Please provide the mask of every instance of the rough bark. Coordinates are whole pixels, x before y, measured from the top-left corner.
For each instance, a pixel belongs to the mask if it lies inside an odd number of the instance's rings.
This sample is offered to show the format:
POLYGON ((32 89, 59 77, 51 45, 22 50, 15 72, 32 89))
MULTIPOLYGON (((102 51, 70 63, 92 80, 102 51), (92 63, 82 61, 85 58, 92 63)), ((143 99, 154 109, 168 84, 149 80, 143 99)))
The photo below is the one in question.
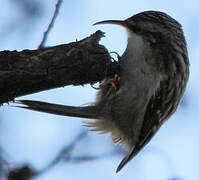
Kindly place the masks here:
POLYGON ((41 49, 33 50, 24 50, 20 52, 14 51, 4 51, 0 52, 0 104, 13 100, 17 97, 37 92, 54 88, 61 87, 68 85, 83 85, 89 83, 91 84, 102 80, 107 76, 113 76, 118 70, 118 66, 116 62, 111 62, 111 58, 107 50, 103 45, 99 45, 100 38, 104 36, 104 32, 98 31, 91 36, 79 41, 70 43, 41 49))

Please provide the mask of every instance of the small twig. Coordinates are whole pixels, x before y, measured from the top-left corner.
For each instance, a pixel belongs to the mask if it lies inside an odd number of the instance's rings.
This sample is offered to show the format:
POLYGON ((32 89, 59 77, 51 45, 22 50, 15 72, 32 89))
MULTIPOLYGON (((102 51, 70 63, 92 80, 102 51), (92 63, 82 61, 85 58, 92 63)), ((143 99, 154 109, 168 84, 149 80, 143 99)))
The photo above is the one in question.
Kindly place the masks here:
MULTIPOLYGON (((72 162, 76 163, 79 162, 92 161, 100 159, 106 159, 112 157, 112 156, 121 155, 121 153, 115 150, 105 153, 97 155, 91 155, 79 156, 73 157, 69 159, 71 163, 72 162)), ((66 160, 68 160, 67 158, 66 160)))
POLYGON ((87 161, 93 161, 98 159, 102 159, 117 155, 119 155, 123 154, 123 150, 119 147, 120 148, 114 148, 114 150, 106 153, 104 153, 97 155, 88 155, 72 156, 73 151, 75 147, 76 146, 88 135, 88 131, 82 131, 84 132, 80 132, 72 141, 69 145, 67 145, 61 149, 61 150, 55 157, 46 167, 41 170, 36 170, 29 165, 30 164, 25 164, 21 167, 16 168, 10 171, 7 175, 7 180, 19 180, 17 179, 24 180, 29 180, 33 178, 38 177, 47 172, 61 162, 66 162, 79 163, 87 161))
POLYGON ((44 48, 45 43, 49 33, 53 26, 56 18, 59 13, 60 8, 63 1, 64 0, 58 0, 56 4, 55 10, 52 18, 50 24, 49 24, 47 29, 44 33, 42 40, 39 46, 38 45, 38 49, 44 48))
POLYGON ((35 176, 36 176, 40 175, 44 173, 55 166, 56 165, 61 161, 65 159, 69 159, 68 160, 71 158, 71 154, 75 146, 84 138, 88 135, 88 131, 84 131, 80 133, 79 133, 75 139, 68 145, 63 148, 57 155, 46 167, 35 174, 35 176))
POLYGON ((121 154, 121 150, 114 149, 114 150, 107 153, 104 153, 100 155, 92 155, 78 156, 72 157, 72 154, 75 147, 78 144, 88 135, 88 131, 82 131, 84 132, 80 132, 72 141, 69 145, 67 145, 61 149, 61 150, 55 157, 46 167, 34 174, 34 177, 39 176, 44 173, 48 171, 62 161, 67 162, 65 161, 69 162, 69 161, 74 163, 88 161, 100 159, 110 157, 116 155, 121 154))

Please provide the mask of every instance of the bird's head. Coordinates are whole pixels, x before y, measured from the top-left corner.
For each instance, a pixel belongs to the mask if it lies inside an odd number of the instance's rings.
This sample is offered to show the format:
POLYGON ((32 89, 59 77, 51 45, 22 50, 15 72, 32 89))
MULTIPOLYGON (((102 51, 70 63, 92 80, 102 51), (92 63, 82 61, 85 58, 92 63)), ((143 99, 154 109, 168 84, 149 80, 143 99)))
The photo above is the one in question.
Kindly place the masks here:
POLYGON ((154 45, 157 44, 167 43, 177 41, 179 40, 184 42, 185 44, 184 36, 182 31, 181 26, 177 21, 165 13, 157 11, 145 11, 141 13, 139 13, 125 20, 107 20, 98 22, 93 25, 104 24, 112 24, 119 25, 123 27, 127 30, 130 38, 132 34, 140 35, 146 41, 154 45))
MULTIPOLYGON (((173 66, 174 62, 177 69, 181 63, 189 64, 187 54, 186 42, 184 36, 182 29, 181 24, 171 17, 165 13, 158 11, 144 11, 124 20, 107 20, 98 22, 93 25, 104 24, 112 24, 119 25, 123 27, 127 30, 128 34, 128 43, 127 48, 125 52, 130 54, 130 56, 137 56, 144 53, 148 58, 147 49, 153 56, 153 58, 157 60, 156 64, 161 63, 158 68, 162 68, 167 69, 167 73, 172 71, 173 66)), ((182 67, 180 70, 185 71, 182 67)))

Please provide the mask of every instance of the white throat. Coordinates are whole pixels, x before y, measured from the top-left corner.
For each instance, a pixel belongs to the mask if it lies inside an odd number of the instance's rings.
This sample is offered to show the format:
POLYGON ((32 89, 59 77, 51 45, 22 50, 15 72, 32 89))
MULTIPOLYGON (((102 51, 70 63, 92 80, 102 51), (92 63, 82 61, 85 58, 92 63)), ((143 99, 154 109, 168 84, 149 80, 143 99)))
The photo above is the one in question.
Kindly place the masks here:
POLYGON ((129 30, 127 30, 128 36, 128 43, 126 51, 128 51, 128 53, 132 53, 128 55, 132 55, 131 54, 135 56, 138 53, 143 53, 143 49, 145 45, 144 41, 141 35, 139 35, 129 30))

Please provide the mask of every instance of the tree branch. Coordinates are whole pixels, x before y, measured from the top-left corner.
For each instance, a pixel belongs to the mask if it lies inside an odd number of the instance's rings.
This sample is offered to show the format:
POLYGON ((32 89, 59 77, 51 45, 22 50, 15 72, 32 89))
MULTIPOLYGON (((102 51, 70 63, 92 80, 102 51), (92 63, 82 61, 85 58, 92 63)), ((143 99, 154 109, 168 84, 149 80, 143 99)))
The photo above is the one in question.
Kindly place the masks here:
POLYGON ((107 50, 103 45, 99 45, 99 40, 104 36, 104 32, 98 31, 91 36, 79 41, 52 47, 35 50, 24 50, 20 52, 14 51, 4 51, 0 52, 0 104, 13 100, 17 97, 37 92, 54 88, 61 87, 68 85, 75 85, 92 84, 101 80, 108 76, 110 77, 118 72, 118 62, 111 62, 111 58, 107 50))
POLYGON ((41 42, 39 46, 38 45, 38 49, 44 48, 45 43, 47 39, 49 33, 53 26, 57 16, 59 13, 60 8, 63 1, 62 0, 58 0, 56 4, 54 13, 50 23, 48 26, 47 30, 45 31, 41 42))

